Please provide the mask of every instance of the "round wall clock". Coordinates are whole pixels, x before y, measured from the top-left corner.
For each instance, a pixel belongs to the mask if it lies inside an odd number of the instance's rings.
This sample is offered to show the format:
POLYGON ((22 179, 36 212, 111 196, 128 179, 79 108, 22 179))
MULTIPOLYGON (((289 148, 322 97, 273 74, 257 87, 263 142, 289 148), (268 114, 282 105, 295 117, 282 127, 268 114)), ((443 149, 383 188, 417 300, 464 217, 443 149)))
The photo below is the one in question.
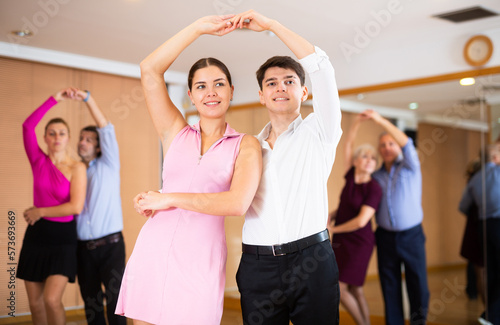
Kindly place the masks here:
POLYGON ((493 52, 493 44, 491 40, 487 36, 481 35, 477 35, 470 38, 465 45, 464 50, 464 57, 468 64, 477 67, 486 64, 491 57, 493 52))

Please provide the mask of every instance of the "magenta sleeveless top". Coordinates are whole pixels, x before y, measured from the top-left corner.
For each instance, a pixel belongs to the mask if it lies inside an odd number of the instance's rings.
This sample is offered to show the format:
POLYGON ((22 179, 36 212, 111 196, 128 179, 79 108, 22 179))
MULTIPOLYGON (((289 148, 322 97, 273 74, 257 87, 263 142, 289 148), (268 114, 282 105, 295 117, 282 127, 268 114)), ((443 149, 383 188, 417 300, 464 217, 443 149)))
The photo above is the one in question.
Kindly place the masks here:
MULTIPOLYGON (((35 128, 43 117, 57 102, 53 97, 51 97, 45 102, 27 118, 23 124, 23 137, 25 150, 32 168, 33 176, 33 188, 34 206, 38 208, 56 206, 70 201, 70 181, 56 167, 45 153, 39 147, 35 132, 35 128)), ((73 220, 74 215, 60 217, 45 217, 46 220, 57 222, 69 222, 73 220)))

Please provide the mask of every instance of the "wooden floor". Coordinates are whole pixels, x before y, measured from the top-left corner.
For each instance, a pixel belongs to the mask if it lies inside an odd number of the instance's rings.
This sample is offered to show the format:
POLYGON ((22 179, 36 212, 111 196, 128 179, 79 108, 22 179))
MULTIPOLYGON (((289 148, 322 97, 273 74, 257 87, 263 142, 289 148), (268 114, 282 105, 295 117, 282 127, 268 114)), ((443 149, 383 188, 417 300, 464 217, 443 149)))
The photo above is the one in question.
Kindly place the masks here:
MULTIPOLYGON (((429 311, 428 317, 429 325, 433 324, 440 325, 446 324, 461 325, 478 324, 477 318, 483 310, 483 306, 480 300, 469 300, 464 292, 465 288, 465 267, 454 267, 445 270, 433 271, 429 273, 429 285, 431 293, 429 311)), ((367 280, 365 287, 365 294, 367 298, 370 310, 372 325, 384 324, 383 309, 383 301, 378 280, 377 279, 367 280)), ((226 297, 225 307, 221 325, 243 325, 239 304, 238 297, 234 295, 226 297)), ((67 324, 74 325, 82 325, 86 323, 83 317, 82 311, 73 311, 67 321, 67 324)), ((351 317, 341 309, 340 320, 340 325, 350 325, 354 323, 351 317)), ((25 320, 22 322, 13 323, 9 321, 9 324, 32 324, 25 320)), ((5 319, 0 319, 0 323, 4 323, 5 319)), ((128 324, 133 324, 129 319, 128 324)))

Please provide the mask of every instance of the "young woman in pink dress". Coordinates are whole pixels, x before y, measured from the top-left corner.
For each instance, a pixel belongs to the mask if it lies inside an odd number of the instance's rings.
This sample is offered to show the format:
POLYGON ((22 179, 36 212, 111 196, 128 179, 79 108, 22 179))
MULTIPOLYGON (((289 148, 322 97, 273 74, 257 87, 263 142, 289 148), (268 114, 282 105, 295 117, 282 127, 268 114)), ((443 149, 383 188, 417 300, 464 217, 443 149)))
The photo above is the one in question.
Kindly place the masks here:
POLYGON ((23 242, 18 264, 17 277, 23 279, 27 292, 33 324, 37 325, 54 324, 65 324, 65 311, 61 300, 67 282, 75 282, 76 268, 76 248, 77 240, 75 216, 83 210, 86 190, 86 168, 83 163, 72 158, 67 152, 70 135, 68 126, 64 120, 57 118, 50 120, 45 127, 44 141, 47 145, 47 155, 40 149, 36 136, 35 128, 47 112, 60 101, 66 99, 75 99, 72 88, 60 91, 48 99, 26 119, 23 125, 23 135, 24 145, 33 173, 33 206, 24 212, 24 217, 28 225, 23 242))
POLYGON ((192 127, 188 124, 170 99, 163 77, 165 72, 184 49, 201 35, 206 34, 223 36, 236 28, 228 21, 232 16, 209 16, 198 20, 185 28, 162 45, 141 62, 141 79, 149 112, 162 144, 164 154, 162 193, 151 191, 138 194, 134 200, 135 206, 139 213, 149 218, 141 230, 126 268, 121 287, 116 313, 133 319, 135 324, 195 324, 214 325, 219 324, 222 316, 225 281, 226 246, 224 227, 224 216, 240 216, 245 213, 251 202, 259 184, 262 166, 260 145, 254 137, 237 133, 225 121, 225 115, 233 95, 233 87, 230 74, 224 64, 213 58, 201 59, 193 65, 188 75, 189 97, 199 112, 200 122, 192 127))

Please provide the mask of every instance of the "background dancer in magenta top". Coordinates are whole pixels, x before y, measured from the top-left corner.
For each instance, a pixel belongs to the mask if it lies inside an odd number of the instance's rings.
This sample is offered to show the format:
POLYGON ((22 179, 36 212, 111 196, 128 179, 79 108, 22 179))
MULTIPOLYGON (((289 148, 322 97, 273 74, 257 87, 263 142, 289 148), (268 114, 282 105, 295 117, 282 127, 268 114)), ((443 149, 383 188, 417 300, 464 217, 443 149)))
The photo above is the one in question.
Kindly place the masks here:
POLYGON ((23 137, 25 149, 32 168, 34 184, 33 192, 35 205, 24 212, 24 218, 29 225, 26 231, 19 259, 17 276, 25 281, 33 324, 48 324, 52 325, 65 324, 65 313, 62 301, 62 297, 67 282, 75 282, 76 266, 76 226, 74 215, 79 214, 84 206, 86 186, 86 172, 84 164, 70 157, 67 152, 70 135, 68 126, 64 120, 57 118, 50 120, 45 127, 44 141, 47 145, 48 154, 44 153, 38 145, 35 128, 46 113, 61 100, 72 98, 68 95, 68 89, 60 91, 50 98, 29 116, 23 124, 23 137))
POLYGON ((368 119, 367 115, 359 114, 355 119, 348 133, 344 148, 346 163, 346 182, 341 194, 339 206, 334 218, 329 225, 329 230, 333 234, 332 243, 339 269, 340 300, 342 304, 355 320, 357 325, 365 325, 370 324, 369 309, 363 290, 364 283, 368 266, 375 243, 375 238, 370 221, 378 208, 382 195, 381 187, 371 176, 377 166, 377 153, 375 148, 368 144, 361 145, 353 151, 354 141, 361 122, 368 119))
POLYGON ((223 63, 213 58, 201 59, 194 64, 188 75, 189 96, 199 112, 201 122, 190 127, 170 99, 163 78, 164 73, 183 50, 202 34, 223 36, 235 29, 228 19, 233 16, 212 16, 199 19, 175 35, 141 62, 141 78, 149 112, 162 143, 164 156, 162 193, 154 191, 140 193, 134 200, 137 211, 141 214, 150 217, 141 230, 132 254, 127 264, 121 287, 116 313, 134 319, 134 324, 194 324, 219 325, 222 316, 225 281, 226 246, 224 228, 224 216, 243 215, 250 204, 259 184, 261 173, 261 152, 259 144, 254 137, 237 133, 225 121, 225 115, 233 95, 233 88, 229 72, 223 63))

